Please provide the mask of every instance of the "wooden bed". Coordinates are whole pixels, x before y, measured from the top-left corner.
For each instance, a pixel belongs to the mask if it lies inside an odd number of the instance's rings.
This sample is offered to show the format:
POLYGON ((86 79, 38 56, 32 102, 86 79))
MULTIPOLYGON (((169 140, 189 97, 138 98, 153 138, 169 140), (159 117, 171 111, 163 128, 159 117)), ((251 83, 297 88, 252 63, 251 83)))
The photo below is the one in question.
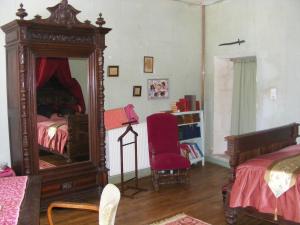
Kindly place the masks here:
MULTIPOLYGON (((88 125, 88 115, 83 113, 74 112, 70 112, 66 111, 62 116, 66 119, 68 128, 68 136, 67 141, 65 145, 65 149, 62 154, 58 152, 41 145, 39 145, 39 149, 45 151, 55 154, 63 156, 67 161, 69 163, 79 158, 88 159, 89 144, 88 125)), ((55 106, 56 110, 53 110, 53 113, 61 114, 60 110, 63 106, 68 105, 72 105, 76 101, 74 97, 67 91, 57 84, 55 80, 52 80, 44 87, 37 91, 37 102, 38 114, 40 105, 47 106, 55 106)))
POLYGON ((19 214, 18 225, 39 225, 40 223, 40 203, 41 183, 41 178, 38 176, 29 176, 28 179, 25 193, 20 210, 19 214))
POLYGON ((270 129, 266 130, 249 133, 241 135, 228 136, 226 138, 228 145, 228 153, 230 156, 230 175, 228 184, 224 185, 222 192, 223 194, 225 215, 227 224, 233 225, 237 223, 237 214, 244 214, 267 221, 276 224, 280 224, 293 225, 300 224, 293 222, 284 220, 283 218, 279 217, 277 221, 274 221, 274 216, 270 214, 261 213, 254 209, 249 207, 245 208, 229 208, 229 202, 232 185, 235 180, 235 175, 237 166, 246 161, 252 159, 261 155, 277 151, 285 147, 296 144, 296 139, 299 135, 298 134, 298 128, 299 124, 294 123, 288 125, 270 129))

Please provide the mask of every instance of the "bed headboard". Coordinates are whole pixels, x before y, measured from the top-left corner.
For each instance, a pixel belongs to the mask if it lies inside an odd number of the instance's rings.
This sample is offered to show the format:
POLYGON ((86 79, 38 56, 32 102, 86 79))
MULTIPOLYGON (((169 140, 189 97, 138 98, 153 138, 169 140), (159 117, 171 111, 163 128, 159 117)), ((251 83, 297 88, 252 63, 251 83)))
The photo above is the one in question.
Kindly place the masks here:
POLYGON ((236 167, 240 164, 250 159, 257 157, 257 156, 277 151, 287 146, 296 144, 296 139, 299 135, 298 136, 298 131, 299 123, 292 123, 292 124, 265 130, 239 135, 235 135, 226 137, 227 142, 228 154, 230 155, 230 159, 229 163, 232 170, 232 178, 234 181, 235 171, 236 167))
POLYGON ((67 105, 76 105, 77 101, 75 97, 71 95, 72 94, 61 85, 58 82, 55 78, 51 78, 43 87, 38 89, 37 92, 37 105, 38 109, 42 106, 51 106, 53 109, 53 113, 60 113, 60 109, 67 105))

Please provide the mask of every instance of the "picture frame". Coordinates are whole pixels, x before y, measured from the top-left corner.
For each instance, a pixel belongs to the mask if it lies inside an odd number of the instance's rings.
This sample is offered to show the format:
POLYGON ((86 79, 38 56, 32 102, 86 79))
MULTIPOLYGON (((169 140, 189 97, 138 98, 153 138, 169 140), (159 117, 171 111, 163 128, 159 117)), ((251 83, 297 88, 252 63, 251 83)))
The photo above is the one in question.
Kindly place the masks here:
POLYGON ((109 77, 118 77, 119 75, 119 66, 115 65, 110 65, 112 66, 108 66, 107 72, 108 71, 107 73, 109 77))
POLYGON ((142 92, 142 86, 133 86, 133 96, 136 97, 140 97, 142 92))
POLYGON ((154 61, 154 57, 150 56, 144 56, 144 73, 153 73, 154 61))
POLYGON ((167 79, 148 79, 147 82, 147 89, 148 99, 164 99, 169 98, 169 80, 167 79))

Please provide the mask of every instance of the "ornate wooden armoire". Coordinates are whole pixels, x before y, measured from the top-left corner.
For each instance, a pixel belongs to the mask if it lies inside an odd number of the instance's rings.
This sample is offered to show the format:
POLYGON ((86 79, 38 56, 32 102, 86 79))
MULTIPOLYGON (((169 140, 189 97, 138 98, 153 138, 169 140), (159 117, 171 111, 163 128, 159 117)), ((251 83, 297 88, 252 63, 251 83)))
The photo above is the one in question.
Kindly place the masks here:
POLYGON ((68 4, 68 0, 63 0, 58 5, 48 8, 51 15, 44 19, 37 14, 32 20, 25 20, 27 13, 22 4, 16 14, 19 18, 1 27, 6 35, 7 85, 8 112, 10 144, 12 166, 18 175, 40 175, 42 179, 42 201, 61 197, 84 190, 94 189, 103 187, 107 182, 107 172, 105 154, 104 102, 103 67, 105 43, 105 36, 111 29, 102 27, 105 22, 101 14, 96 22, 97 26, 92 25, 90 21, 80 22, 75 16, 80 12, 68 4), (87 60, 87 72, 86 76, 88 87, 88 105, 87 110, 88 118, 89 145, 85 147, 89 153, 89 159, 43 170, 39 170, 39 148, 37 142, 36 70, 35 72, 37 59, 41 57, 70 58, 78 58, 87 60))

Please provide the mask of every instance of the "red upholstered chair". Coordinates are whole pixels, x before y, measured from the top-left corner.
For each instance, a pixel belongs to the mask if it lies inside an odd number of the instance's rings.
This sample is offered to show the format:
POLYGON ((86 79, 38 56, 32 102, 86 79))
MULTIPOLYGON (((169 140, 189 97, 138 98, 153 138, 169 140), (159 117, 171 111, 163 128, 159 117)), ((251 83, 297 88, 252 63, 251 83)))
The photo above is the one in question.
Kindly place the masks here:
POLYGON ((176 117, 174 115, 167 113, 157 113, 147 117, 148 142, 149 146, 149 152, 150 164, 152 175, 152 179, 155 190, 158 190, 160 184, 169 183, 188 183, 188 170, 190 167, 190 163, 187 157, 182 156, 180 151, 180 147, 178 135, 178 130, 176 117))

